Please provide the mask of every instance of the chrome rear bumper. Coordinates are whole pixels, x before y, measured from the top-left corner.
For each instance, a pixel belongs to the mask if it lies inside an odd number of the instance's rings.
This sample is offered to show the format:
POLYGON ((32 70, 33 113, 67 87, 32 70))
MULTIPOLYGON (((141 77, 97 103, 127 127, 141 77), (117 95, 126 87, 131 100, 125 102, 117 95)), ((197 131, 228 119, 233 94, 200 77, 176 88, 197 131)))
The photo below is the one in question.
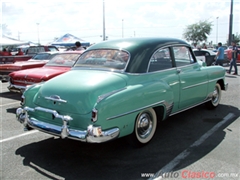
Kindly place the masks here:
MULTIPOLYGON (((98 127, 92 125, 88 126, 86 130, 81 131, 81 130, 72 129, 68 127, 68 121, 73 120, 68 116, 63 116, 56 113, 56 111, 52 111, 53 115, 62 118, 63 122, 63 126, 59 126, 40 121, 34 118, 29 118, 28 113, 28 111, 35 111, 36 109, 25 107, 24 109, 20 108, 19 107, 16 111, 17 120, 24 125, 25 129, 29 129, 29 127, 50 134, 61 137, 62 138, 66 138, 92 143, 100 143, 104 142, 109 141, 118 137, 119 135, 119 128, 114 128, 103 131, 102 130, 100 126, 96 126, 98 127)), ((40 107, 38 110, 41 109, 40 107)))
POLYGON ((14 85, 10 83, 10 85, 6 88, 10 89, 8 90, 12 92, 23 93, 25 91, 26 87, 24 86, 22 86, 14 85))
POLYGON ((0 75, 1 77, 1 81, 2 83, 9 82, 10 77, 7 75, 0 75))

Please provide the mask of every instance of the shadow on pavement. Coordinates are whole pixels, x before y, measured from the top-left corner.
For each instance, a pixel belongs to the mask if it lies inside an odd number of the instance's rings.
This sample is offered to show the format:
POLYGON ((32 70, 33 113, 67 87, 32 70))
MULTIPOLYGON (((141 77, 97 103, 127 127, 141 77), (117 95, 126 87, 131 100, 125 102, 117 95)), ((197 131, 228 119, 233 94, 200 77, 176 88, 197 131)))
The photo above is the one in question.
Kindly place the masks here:
POLYGON ((199 146, 191 149, 191 159, 175 168, 182 168, 196 162, 210 152, 219 145, 225 136, 224 129, 233 122, 240 116, 240 112, 238 108, 226 105, 221 105, 216 109, 211 111, 206 109, 204 105, 202 105, 171 117, 158 125, 157 131, 152 141, 147 145, 141 148, 133 148, 126 143, 126 139, 122 138, 114 141, 101 144, 88 144, 77 141, 57 138, 50 138, 38 142, 25 145, 16 150, 16 155, 24 156, 23 165, 31 168, 37 172, 50 179, 59 179, 57 176, 67 180, 78 179, 112 179, 141 179, 141 173, 155 173, 167 164, 179 154, 190 146, 204 134, 212 128, 231 112, 236 116, 221 126, 215 139, 211 136, 205 142, 212 141, 203 147, 199 146))
POLYGON ((11 99, 15 100, 19 100, 20 102, 21 98, 21 94, 17 93, 15 93, 8 91, 10 92, 1 92, 0 95, 1 98, 11 99))

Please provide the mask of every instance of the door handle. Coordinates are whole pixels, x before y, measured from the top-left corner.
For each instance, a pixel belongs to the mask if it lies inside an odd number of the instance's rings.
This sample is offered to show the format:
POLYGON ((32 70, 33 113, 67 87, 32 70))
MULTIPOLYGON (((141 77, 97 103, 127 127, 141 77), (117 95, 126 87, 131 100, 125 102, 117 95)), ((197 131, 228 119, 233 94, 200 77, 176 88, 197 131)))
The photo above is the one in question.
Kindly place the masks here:
POLYGON ((181 73, 181 69, 177 69, 177 72, 178 74, 181 73))

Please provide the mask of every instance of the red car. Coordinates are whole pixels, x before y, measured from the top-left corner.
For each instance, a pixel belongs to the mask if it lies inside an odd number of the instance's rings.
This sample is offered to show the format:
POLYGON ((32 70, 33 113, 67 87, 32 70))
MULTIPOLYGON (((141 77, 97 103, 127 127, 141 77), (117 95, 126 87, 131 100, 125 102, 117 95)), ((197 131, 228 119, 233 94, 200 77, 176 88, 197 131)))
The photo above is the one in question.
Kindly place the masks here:
POLYGON ((25 90, 27 86, 47 81, 52 78, 59 75, 69 71, 75 62, 80 56, 84 51, 64 51, 66 52, 61 52, 57 54, 47 63, 42 67, 38 68, 35 68, 24 70, 13 72, 9 74, 10 79, 9 82, 10 84, 8 88, 11 92, 17 92, 21 93, 25 90))
POLYGON ((14 63, 6 64, 0 64, 0 73, 2 81, 3 82, 8 82, 9 78, 8 74, 9 75, 12 72, 27 69, 41 67, 45 65, 57 52, 42 52, 37 54, 30 59, 26 61, 18 61, 14 63))
POLYGON ((7 55, 1 54, 4 52, 0 51, 0 64, 5 64, 14 63, 18 61, 26 61, 33 57, 35 55, 40 52, 50 52, 50 51, 52 52, 59 51, 57 47, 53 46, 30 46, 26 51, 25 55, 16 55, 12 56, 11 53, 7 55))
MULTIPOLYGON (((231 61, 232 57, 232 49, 229 49, 225 50, 225 52, 227 55, 228 60, 231 61)), ((240 63, 240 53, 239 53, 237 59, 237 61, 235 62, 240 63)), ((239 52, 240 51, 240 48, 238 47, 239 52)))

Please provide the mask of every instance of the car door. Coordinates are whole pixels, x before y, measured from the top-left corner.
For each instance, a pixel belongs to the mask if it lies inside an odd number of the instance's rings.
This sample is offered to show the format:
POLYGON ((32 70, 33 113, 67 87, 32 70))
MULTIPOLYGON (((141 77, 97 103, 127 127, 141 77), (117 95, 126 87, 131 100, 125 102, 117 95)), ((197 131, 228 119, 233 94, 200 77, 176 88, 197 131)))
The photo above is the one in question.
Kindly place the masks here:
POLYGON ((197 63, 189 47, 181 46, 174 46, 172 51, 174 55, 174 64, 176 67, 179 78, 180 84, 180 92, 179 90, 180 95, 179 106, 179 110, 181 110, 195 105, 203 101, 204 101, 207 96, 207 85, 208 79, 207 72, 201 65, 197 63))
POLYGON ((166 48, 161 48, 156 51, 152 56, 150 60, 148 71, 148 73, 155 73, 156 75, 157 81, 161 82, 165 84, 170 88, 173 98, 172 104, 169 104, 170 107, 171 105, 172 112, 174 112, 178 110, 179 96, 179 78, 175 67, 173 67, 173 62, 172 58, 173 58, 170 54, 170 48, 168 47, 164 47, 166 48))

